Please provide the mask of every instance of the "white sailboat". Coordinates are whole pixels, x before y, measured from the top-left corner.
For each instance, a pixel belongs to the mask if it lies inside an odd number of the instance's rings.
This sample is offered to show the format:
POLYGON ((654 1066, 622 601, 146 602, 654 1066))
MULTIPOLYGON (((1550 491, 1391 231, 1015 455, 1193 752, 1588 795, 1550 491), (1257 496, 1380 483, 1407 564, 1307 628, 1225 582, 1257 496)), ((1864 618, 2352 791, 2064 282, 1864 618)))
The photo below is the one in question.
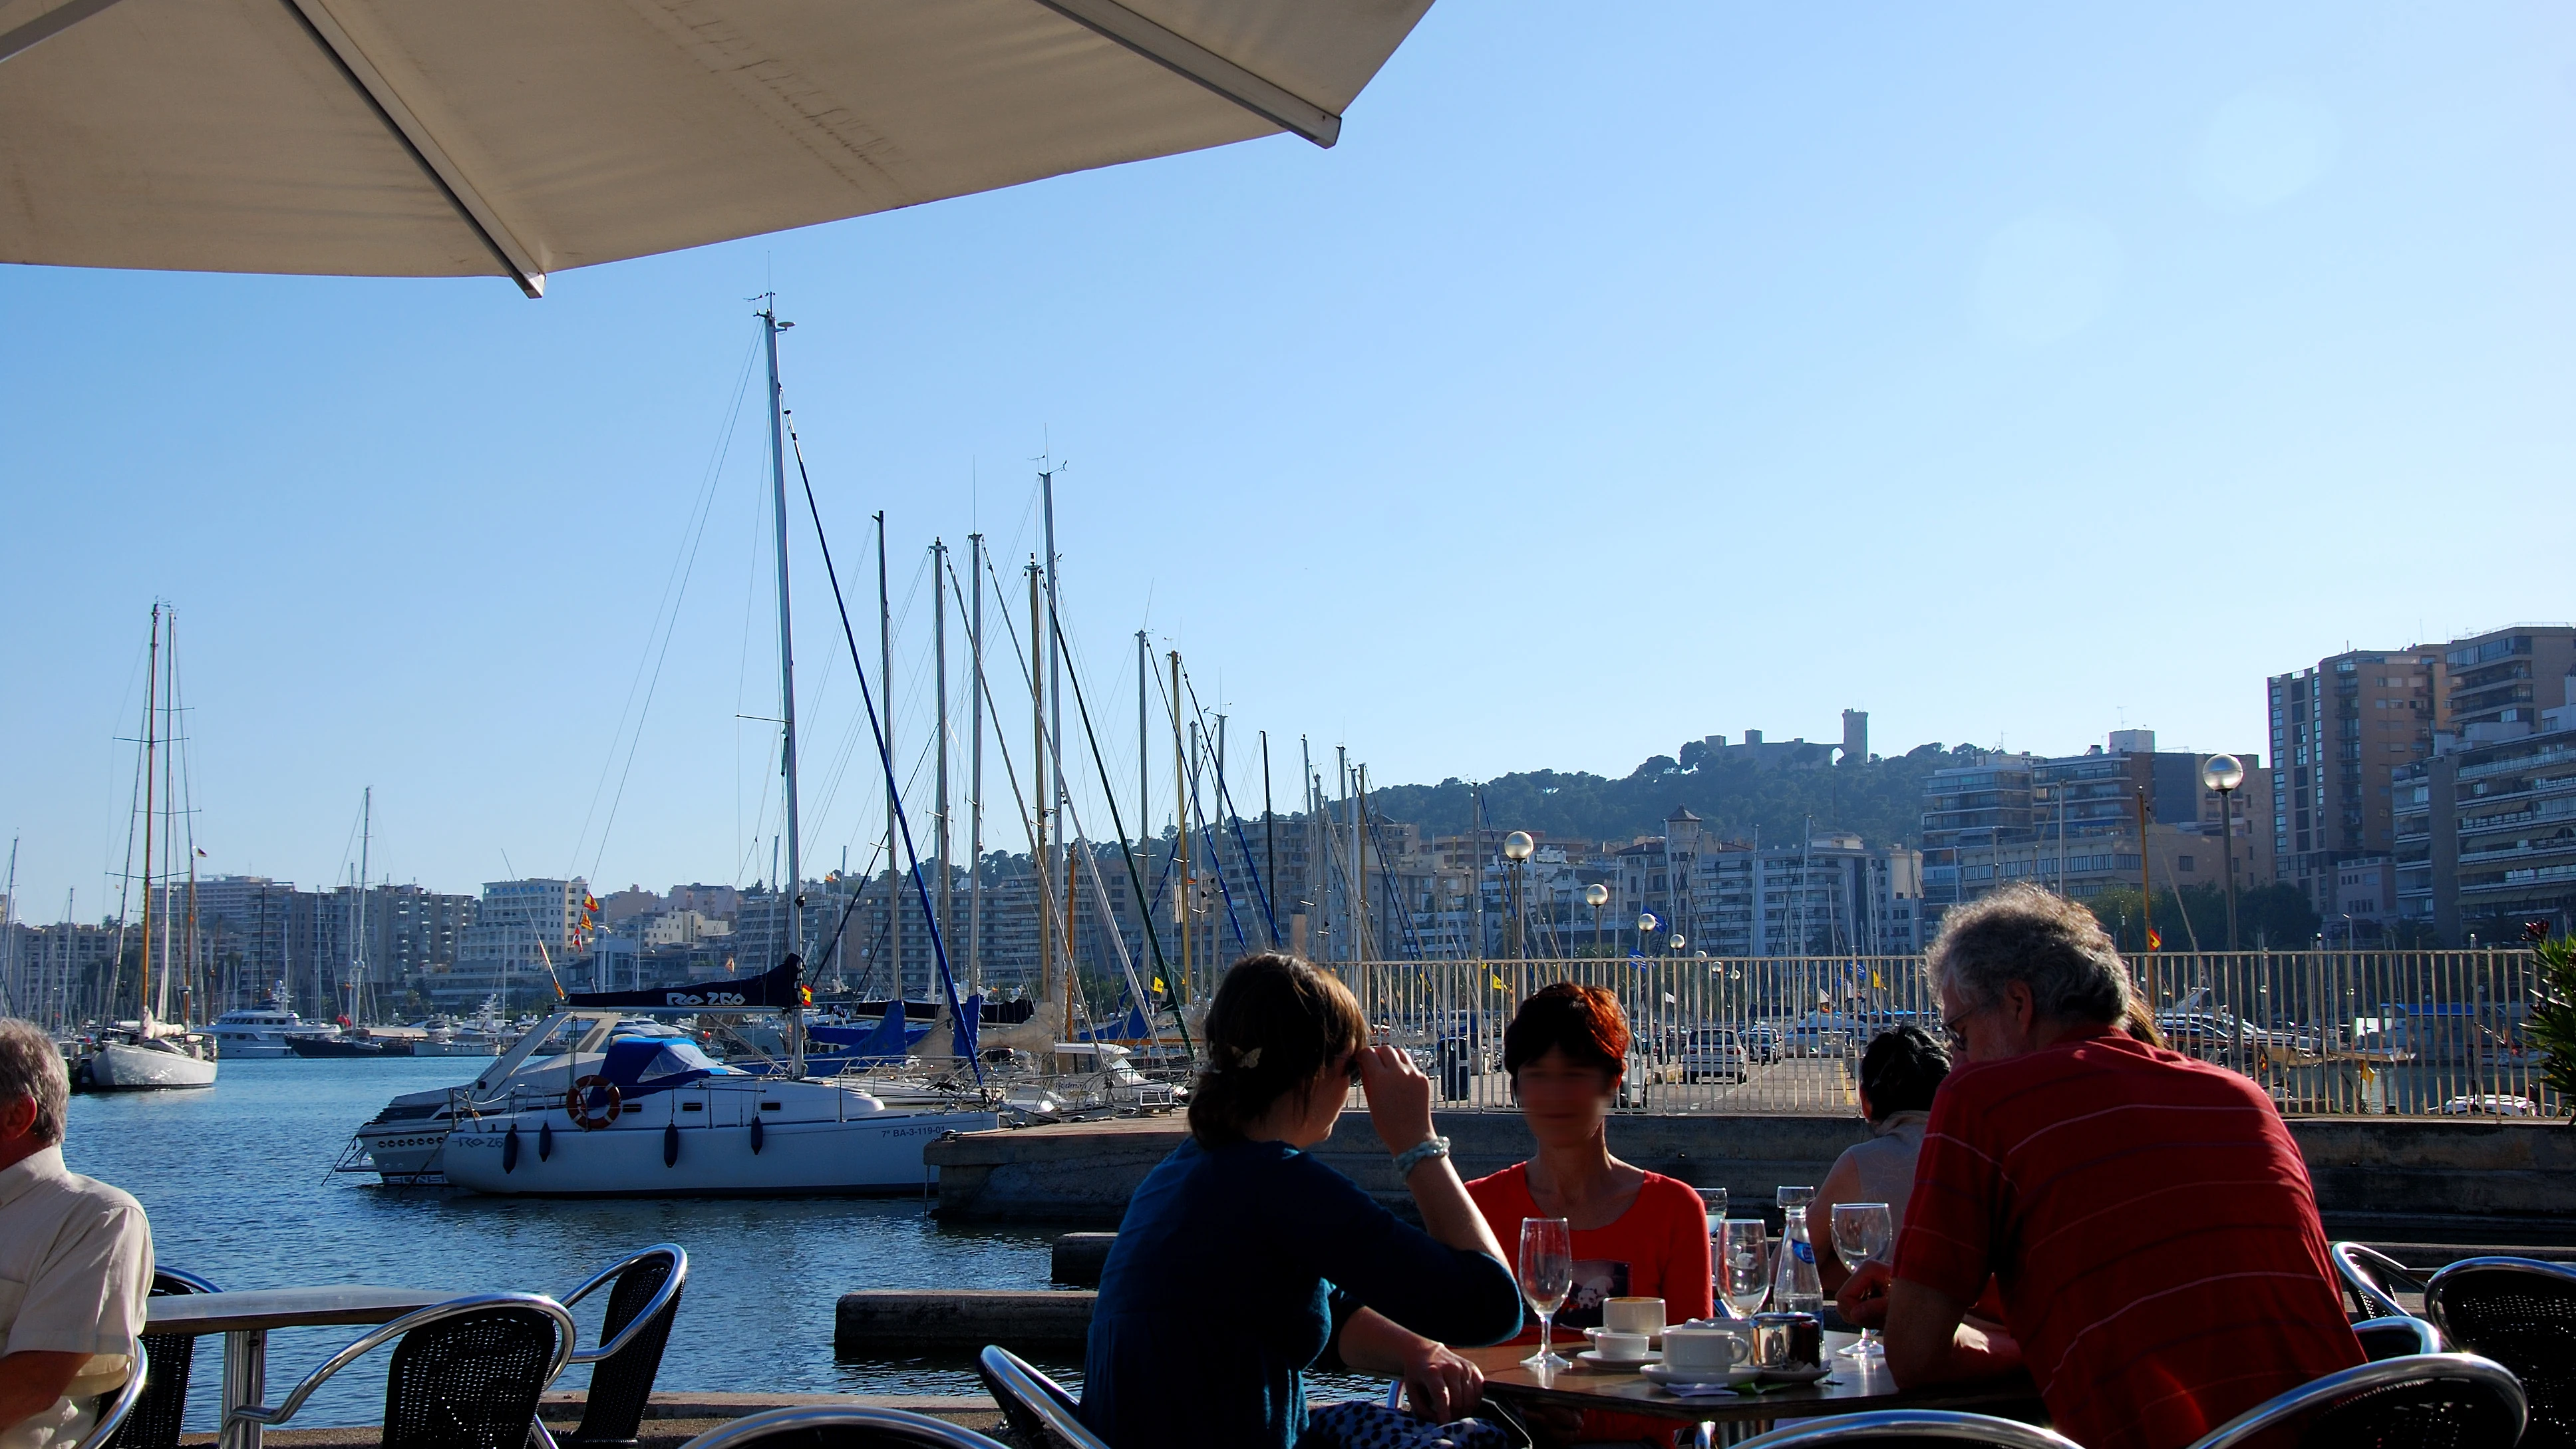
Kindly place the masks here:
POLYGON ((767 349, 777 576, 786 953, 780 965, 748 981, 572 995, 566 1009, 549 1018, 469 1087, 400 1097, 354 1138, 341 1167, 415 1179, 435 1171, 449 1184, 488 1194, 574 1197, 916 1192, 936 1179, 921 1150, 943 1134, 996 1129, 999 1092, 976 1088, 891 1104, 852 1079, 811 1077, 807 1070, 802 972, 807 945, 802 896, 783 427, 774 309, 759 313, 767 349), (694 1016, 702 1012, 778 1012, 785 1019, 785 1071, 761 1076, 713 1060, 686 1036, 651 1019, 657 1015, 694 1016))
MULTIPOLYGON (((175 614, 168 621, 171 639, 165 660, 163 609, 157 602, 153 608, 142 759, 143 787, 142 833, 144 890, 136 1019, 101 1030, 95 1046, 79 1063, 78 1083, 95 1091, 212 1087, 217 1076, 217 1048, 212 1038, 164 1020, 174 964, 169 940, 171 909, 165 881, 162 904, 162 974, 154 976, 153 865, 156 789, 165 833, 177 810, 168 779, 156 780, 156 769, 166 769, 160 753, 167 718, 175 713, 175 614)), ((186 943, 194 960, 194 920, 190 920, 186 943)))

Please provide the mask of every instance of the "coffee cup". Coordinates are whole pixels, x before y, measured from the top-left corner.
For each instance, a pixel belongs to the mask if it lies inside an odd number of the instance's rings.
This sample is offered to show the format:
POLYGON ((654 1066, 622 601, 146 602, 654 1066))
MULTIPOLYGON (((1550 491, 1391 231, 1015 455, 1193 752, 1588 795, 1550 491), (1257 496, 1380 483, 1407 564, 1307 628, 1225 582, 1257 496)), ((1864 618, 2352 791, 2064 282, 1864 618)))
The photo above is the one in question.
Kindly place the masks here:
POLYGON ((1602 1360, 1610 1362, 1633 1362, 1645 1359, 1649 1351, 1649 1338, 1646 1334, 1605 1331, 1597 1334, 1593 1339, 1595 1351, 1602 1360))
POLYGON ((1666 1304, 1663 1298, 1646 1296, 1623 1296, 1604 1299, 1602 1307, 1602 1327, 1612 1333, 1652 1336, 1661 1334, 1666 1326, 1666 1304))
POLYGON ((1753 1351, 1752 1324, 1719 1319, 1668 1329, 1663 1336, 1665 1368, 1675 1371, 1693 1373, 1721 1373, 1750 1360, 1753 1351))

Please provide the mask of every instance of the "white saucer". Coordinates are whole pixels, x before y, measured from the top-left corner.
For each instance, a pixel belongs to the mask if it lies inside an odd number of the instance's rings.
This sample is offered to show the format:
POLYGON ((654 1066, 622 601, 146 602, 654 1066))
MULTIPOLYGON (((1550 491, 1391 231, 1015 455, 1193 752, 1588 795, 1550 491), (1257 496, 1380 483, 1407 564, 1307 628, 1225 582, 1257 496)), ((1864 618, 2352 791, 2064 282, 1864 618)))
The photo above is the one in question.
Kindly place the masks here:
POLYGON ((1721 1370, 1677 1370, 1660 1363, 1651 1363, 1638 1370, 1649 1381, 1668 1388, 1711 1389, 1731 1387, 1753 1382, 1760 1371, 1749 1366, 1741 1365, 1721 1370))
POLYGON ((1650 1354, 1644 1358, 1615 1360, 1603 1357, 1597 1350, 1583 1350, 1574 1355, 1573 1360, 1579 1367, 1599 1372, 1618 1372, 1637 1371, 1660 1363, 1660 1355, 1650 1354))
MULTIPOLYGON (((1587 1327, 1579 1330, 1588 1341, 1597 1341, 1599 1335, 1609 1330, 1598 1327, 1587 1327)), ((1658 1333, 1647 1336, 1651 1347, 1660 1347, 1662 1340, 1662 1335, 1658 1333)))

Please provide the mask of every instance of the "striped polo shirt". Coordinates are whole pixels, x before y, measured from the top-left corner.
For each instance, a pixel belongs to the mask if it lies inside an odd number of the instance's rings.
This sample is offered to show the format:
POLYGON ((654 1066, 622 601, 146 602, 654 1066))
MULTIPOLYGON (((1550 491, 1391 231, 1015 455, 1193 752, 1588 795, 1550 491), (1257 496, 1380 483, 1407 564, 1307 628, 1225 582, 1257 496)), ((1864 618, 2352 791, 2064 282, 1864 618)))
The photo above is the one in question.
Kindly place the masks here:
POLYGON ((2364 1360, 2341 1304, 2305 1163, 2269 1099, 2241 1075, 2118 1035, 2103 1035, 1954 1071, 1935 1096, 1894 1272, 1963 1304, 1977 1300, 1991 1272, 2001 1291, 2008 1323, 2059 1431, 2092 1449, 2176 1449, 2275 1394, 2364 1360))

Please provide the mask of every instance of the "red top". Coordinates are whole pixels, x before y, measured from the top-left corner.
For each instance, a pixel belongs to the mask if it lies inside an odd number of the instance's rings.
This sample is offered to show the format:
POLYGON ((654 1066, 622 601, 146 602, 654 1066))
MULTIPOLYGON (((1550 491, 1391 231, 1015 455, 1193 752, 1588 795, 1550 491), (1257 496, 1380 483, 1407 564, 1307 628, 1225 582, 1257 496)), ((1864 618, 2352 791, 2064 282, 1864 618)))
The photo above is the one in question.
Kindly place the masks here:
MULTIPOLYGON (((1601 1301, 1615 1296, 1649 1296, 1665 1298, 1668 1324, 1712 1315, 1711 1264, 1705 1214, 1696 1190, 1676 1180, 1649 1171, 1634 1203, 1607 1227, 1573 1231, 1574 1288, 1554 1320, 1558 1344, 1570 1339, 1581 1349, 1580 1329, 1602 1325, 1601 1301)), ((1509 1258, 1516 1257, 1523 1218, 1541 1216, 1529 1190, 1525 1162, 1464 1185, 1509 1258)), ((1517 1342, 1536 1343, 1539 1332, 1533 1315, 1517 1342)))
POLYGON ((2269 1099, 2242 1075, 2110 1034, 1955 1071, 1936 1094, 1894 1272, 1966 1305, 1978 1297, 1991 1270, 2001 1288, 2006 1316, 2057 1429, 2091 1449, 2177 1449, 2269 1397, 2365 1359, 2345 1316, 2304 1161, 2269 1099))

